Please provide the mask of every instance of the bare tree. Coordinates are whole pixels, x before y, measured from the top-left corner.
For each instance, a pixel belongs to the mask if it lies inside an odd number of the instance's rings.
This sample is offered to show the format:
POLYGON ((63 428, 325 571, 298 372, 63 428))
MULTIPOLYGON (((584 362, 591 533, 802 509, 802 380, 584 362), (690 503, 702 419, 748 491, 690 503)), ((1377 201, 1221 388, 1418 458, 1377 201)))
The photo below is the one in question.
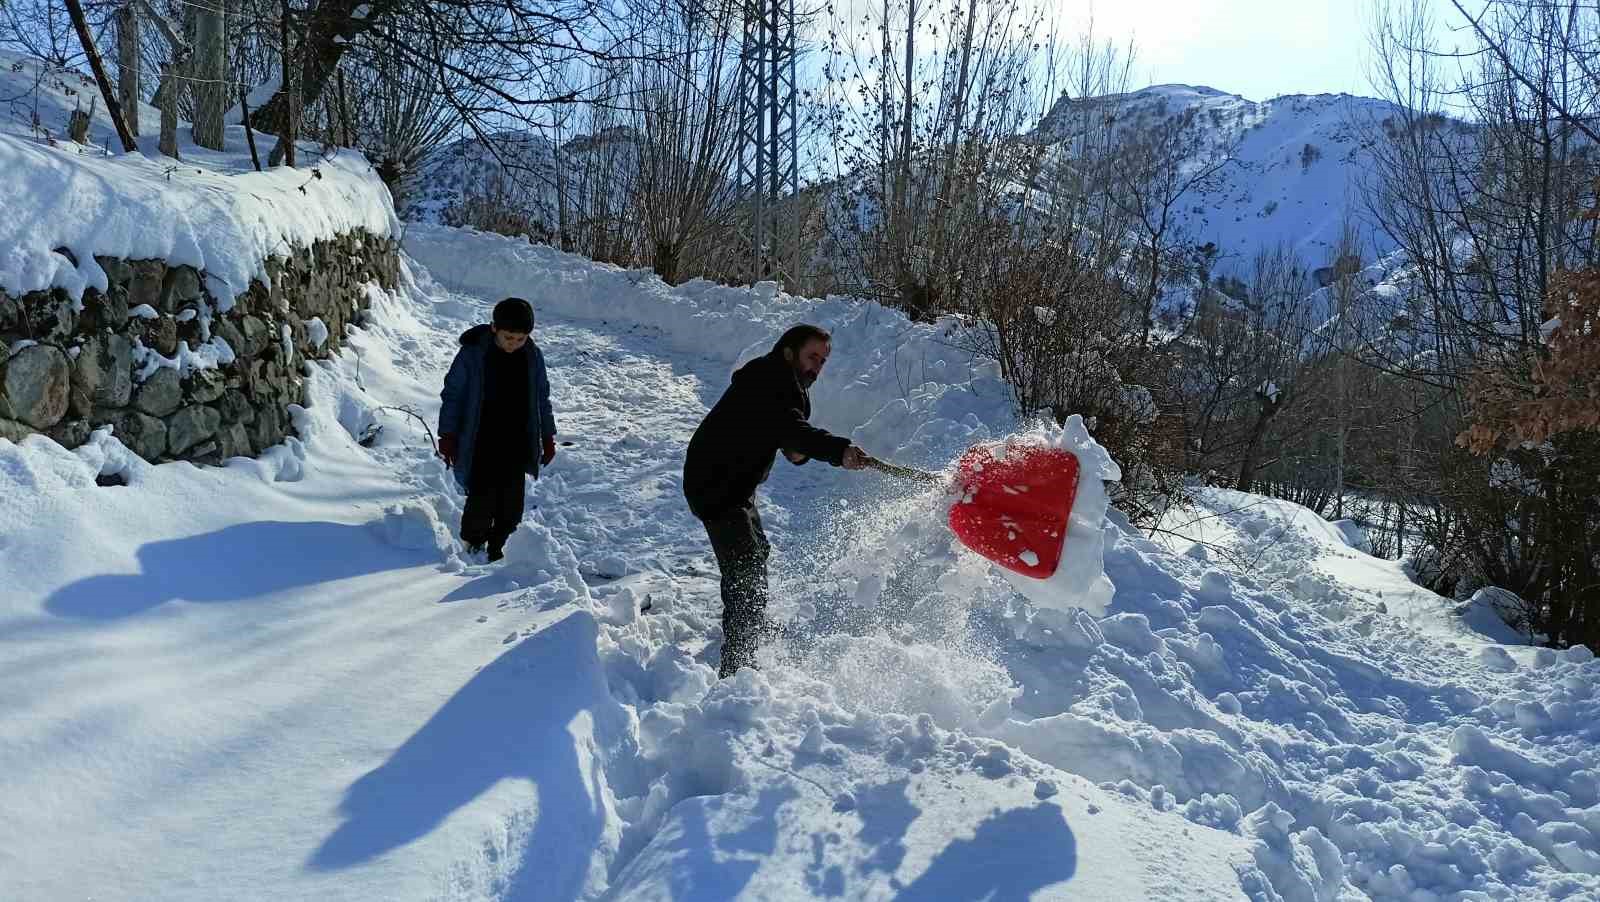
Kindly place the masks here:
POLYGON ((1119 183, 1112 196, 1138 225, 1143 243, 1135 262, 1142 275, 1143 322, 1140 337, 1141 346, 1148 347, 1156 308, 1168 284, 1189 274, 1182 268, 1191 251, 1175 217, 1181 201, 1192 192, 1207 187, 1233 159, 1233 145, 1212 143, 1207 130, 1196 127, 1199 110, 1192 106, 1168 116, 1161 101, 1157 101, 1152 122, 1145 123, 1146 110, 1135 111, 1135 121, 1119 133, 1120 159, 1113 172, 1119 183))
POLYGON ((67 6, 54 0, 8 0, 0 5, 0 21, 5 24, 0 29, 0 47, 12 47, 56 67, 70 68, 84 61, 83 46, 77 35, 67 6))
MULTIPOLYGON (((415 171, 424 154, 458 133, 462 123, 446 99, 465 84, 467 77, 454 74, 449 68, 414 65, 403 50, 365 33, 356 40, 345 56, 352 96, 361 98, 347 113, 354 133, 352 143, 370 157, 399 204, 403 198, 405 177, 415 171)), ((422 53, 429 58, 448 58, 452 51, 436 33, 406 24, 419 12, 409 8, 396 14, 395 26, 409 30, 422 53)))
POLYGON ((730 177, 737 141, 737 94, 738 24, 730 6, 709 16, 696 6, 663 21, 680 21, 673 38, 681 44, 671 63, 644 62, 635 65, 631 94, 641 99, 633 117, 640 144, 635 195, 654 270, 666 282, 677 283, 684 273, 685 253, 690 247, 731 224, 737 187, 730 177))
POLYGON ((1416 458, 1426 497, 1439 514, 1422 527, 1439 560, 1454 561, 1434 576, 1440 587, 1464 591, 1486 583, 1509 589, 1531 603, 1537 627, 1554 643, 1600 640, 1600 607, 1591 602, 1600 540, 1600 481, 1591 465, 1593 437, 1580 432, 1552 435, 1541 445, 1496 446, 1491 454, 1473 456, 1454 443, 1481 414, 1475 397, 1482 373, 1510 373, 1544 365, 1550 353, 1546 306, 1564 273, 1592 268, 1600 251, 1590 218, 1600 166, 1593 131, 1600 84, 1595 78, 1600 23, 1591 7, 1573 3, 1495 3, 1469 19, 1476 46, 1446 56, 1429 44, 1425 7, 1419 4, 1387 8, 1376 33, 1379 82, 1398 108, 1379 136, 1369 207, 1377 221, 1400 245, 1407 277, 1383 316, 1373 318, 1362 338, 1367 363, 1392 377, 1420 385, 1428 406, 1418 414, 1416 458), (1452 123, 1440 114, 1453 105, 1467 108, 1470 125, 1452 123), (1444 63, 1460 65, 1460 84, 1446 85, 1439 71, 1444 63))
POLYGON ((849 189, 849 198, 833 207, 831 241, 850 259, 861 261, 854 272, 840 273, 837 281, 858 294, 890 302, 921 318, 960 305, 950 294, 971 244, 968 230, 985 228, 984 219, 1015 203, 1003 196, 1019 170, 1007 170, 1033 153, 1023 148, 1017 136, 1036 125, 1054 94, 1046 87, 1057 47, 1046 37, 1044 10, 1023 0, 891 1, 862 21, 835 21, 827 73, 830 100, 826 112, 838 181, 849 189), (867 53, 862 29, 875 29, 882 46, 867 53))
POLYGON ((641 252, 643 241, 636 216, 632 214, 633 183, 638 170, 636 155, 639 151, 638 136, 629 123, 632 117, 625 111, 609 105, 591 105, 579 127, 585 134, 566 143, 563 148, 576 171, 573 202, 574 212, 571 227, 575 251, 595 259, 632 267, 646 261, 641 252))
POLYGON ((117 11, 116 18, 118 57, 118 73, 117 82, 119 98, 130 133, 136 137, 140 134, 139 106, 142 101, 139 52, 140 36, 138 11, 136 5, 130 2, 117 11))
POLYGON ((1236 297, 1214 286, 1203 286, 1202 298, 1185 334, 1175 345, 1186 373, 1184 407, 1190 417, 1188 434, 1196 441, 1188 462, 1194 470, 1236 469, 1235 488, 1250 491, 1260 468, 1277 463, 1276 457, 1262 461, 1273 424, 1291 418, 1306 396, 1308 367, 1313 345, 1314 302, 1306 266, 1287 244, 1259 250, 1244 278, 1223 278, 1236 297))
POLYGON ((606 97, 618 90, 618 84, 607 79, 603 62, 632 59, 640 46, 651 47, 649 16, 594 0, 517 0, 492 4, 464 0, 325 0, 311 8, 293 12, 300 35, 289 86, 280 89, 253 117, 258 128, 276 133, 284 129, 296 97, 304 110, 316 109, 339 64, 357 43, 388 57, 392 65, 409 67, 423 74, 465 130, 493 151, 492 135, 512 123, 529 130, 542 124, 547 107, 606 97), (597 76, 576 88, 550 90, 565 67, 577 60, 592 66, 597 76))
POLYGON ((67 0, 67 7, 75 29, 115 127, 125 152, 137 151, 137 145, 122 115, 121 108, 97 49, 81 5, 77 0, 67 0))

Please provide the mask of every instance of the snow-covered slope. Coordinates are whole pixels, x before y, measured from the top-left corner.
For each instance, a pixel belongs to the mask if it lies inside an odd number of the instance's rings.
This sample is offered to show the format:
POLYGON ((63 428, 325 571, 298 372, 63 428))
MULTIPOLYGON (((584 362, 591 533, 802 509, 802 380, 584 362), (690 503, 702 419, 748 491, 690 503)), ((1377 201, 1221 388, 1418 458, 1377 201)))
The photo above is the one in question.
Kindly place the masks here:
MULTIPOLYGON (((1219 251, 1217 275, 1247 270, 1256 251, 1283 241, 1299 252, 1309 268, 1329 265, 1346 218, 1359 228, 1365 255, 1392 249, 1392 240, 1362 228, 1361 180, 1370 174, 1370 143, 1397 111, 1385 101, 1348 95, 1282 96, 1261 103, 1206 87, 1159 85, 1128 94, 1059 102, 1031 136, 1054 143, 1070 142, 1076 116, 1086 108, 1113 117, 1130 138, 1163 122, 1191 116, 1189 165, 1196 166, 1222 152, 1233 158, 1214 178, 1185 197, 1176 212, 1179 225, 1196 243, 1215 242, 1219 251)), ((470 193, 500 195, 553 234, 556 214, 557 155, 547 139, 526 133, 504 133, 490 138, 511 167, 504 167, 477 138, 459 141, 430 153, 409 182, 404 217, 422 222, 439 222, 470 193)), ((604 164, 627 169, 632 139, 621 129, 616 134, 567 142, 561 162, 570 191, 583 184, 583 168, 602 165, 602 147, 617 150, 604 164)))
MULTIPOLYGON (((1206 87, 1160 85, 1128 94, 1059 102, 1034 135, 1051 142, 1070 142, 1076 121, 1085 108, 1115 118, 1119 128, 1131 136, 1191 116, 1185 135, 1192 167, 1228 154, 1232 160, 1208 183, 1185 197, 1177 211, 1180 224, 1196 242, 1215 241, 1221 255, 1220 274, 1231 265, 1247 268, 1256 250, 1284 241, 1299 252, 1310 267, 1329 264, 1347 215, 1360 228, 1362 179, 1370 173, 1370 143, 1397 111, 1385 101, 1348 95, 1288 95, 1258 103, 1206 87)), ((1386 236, 1363 232, 1364 250, 1388 250, 1393 244, 1386 236)))
POLYGON ((459 212, 460 205, 471 194, 499 193, 505 201, 549 224, 557 223, 555 149, 546 138, 524 132, 507 132, 492 136, 494 150, 477 138, 462 139, 430 152, 406 179, 405 217, 415 221, 441 223, 459 212))
POLYGON ((1116 588, 1106 617, 1036 608, 939 525, 940 499, 868 474, 781 465, 762 495, 774 546, 775 612, 786 625, 757 672, 717 682, 717 576, 701 531, 680 501, 681 448, 735 363, 797 319, 834 327, 836 351, 814 394, 819 418, 885 457, 936 466, 968 442, 1014 430, 990 371, 942 351, 936 331, 870 305, 791 299, 765 288, 679 287, 514 240, 414 226, 409 250, 472 293, 453 295, 422 271, 396 295, 383 294, 342 360, 315 368, 300 441, 264 462, 149 468, 123 455, 110 435, 70 455, 41 438, 0 446, 0 576, 0 861, 0 897, 310 898, 1571 899, 1600 894, 1600 736, 1585 714, 1600 698, 1600 666, 1582 649, 1559 653, 1493 644, 1305 510, 1252 496, 1211 492, 1158 544, 1113 519, 1104 523, 1106 573, 1116 588), (512 290, 534 299, 567 447, 532 493, 536 503, 498 568, 464 558, 453 533, 462 500, 413 419, 380 406, 408 406, 430 421, 455 334, 512 290), (128 487, 97 488, 95 474, 124 471, 128 487), (356 443, 374 420, 386 427, 371 448, 356 443))
POLYGON ((488 136, 487 140, 474 137, 459 140, 429 152, 405 180, 402 213, 406 219, 425 223, 458 224, 472 214, 466 206, 475 200, 488 200, 493 206, 526 218, 533 233, 542 240, 552 241, 559 227, 559 192, 565 189, 572 211, 587 209, 588 192, 604 185, 619 196, 609 200, 614 206, 626 203, 626 184, 634 165, 635 137, 628 128, 616 128, 599 135, 575 137, 558 148, 546 137, 528 132, 508 131, 488 136), (621 178, 585 177, 601 166, 621 178))

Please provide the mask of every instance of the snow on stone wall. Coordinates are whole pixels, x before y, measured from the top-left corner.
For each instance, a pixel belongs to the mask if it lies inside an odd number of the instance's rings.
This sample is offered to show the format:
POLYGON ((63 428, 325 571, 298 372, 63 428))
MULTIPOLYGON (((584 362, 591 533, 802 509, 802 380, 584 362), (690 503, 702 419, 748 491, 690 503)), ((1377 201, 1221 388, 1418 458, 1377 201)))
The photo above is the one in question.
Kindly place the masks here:
POLYGON ((107 290, 89 286, 76 301, 61 287, 15 295, 0 291, 0 436, 15 441, 40 431, 69 449, 85 444, 94 428, 109 424, 124 444, 149 462, 177 459, 216 464, 231 457, 252 456, 284 439, 290 428, 289 404, 305 404, 304 361, 338 353, 347 323, 357 321, 369 303, 368 285, 395 286, 399 276, 398 244, 392 239, 356 230, 262 261, 268 281, 252 281, 247 291, 220 304, 206 286, 216 284, 205 271, 156 259, 128 260, 97 256, 93 261, 107 276, 107 290), (286 327, 292 341, 278 341, 286 327))

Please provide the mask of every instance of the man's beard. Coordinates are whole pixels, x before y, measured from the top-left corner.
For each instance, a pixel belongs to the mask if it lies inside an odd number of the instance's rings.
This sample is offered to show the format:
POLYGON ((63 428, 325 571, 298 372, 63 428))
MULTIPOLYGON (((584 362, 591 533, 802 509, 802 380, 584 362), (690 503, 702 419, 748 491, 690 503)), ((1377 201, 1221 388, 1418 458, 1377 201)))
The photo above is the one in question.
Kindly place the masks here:
POLYGON ((813 385, 819 374, 797 369, 796 374, 798 380, 803 388, 809 388, 813 385))

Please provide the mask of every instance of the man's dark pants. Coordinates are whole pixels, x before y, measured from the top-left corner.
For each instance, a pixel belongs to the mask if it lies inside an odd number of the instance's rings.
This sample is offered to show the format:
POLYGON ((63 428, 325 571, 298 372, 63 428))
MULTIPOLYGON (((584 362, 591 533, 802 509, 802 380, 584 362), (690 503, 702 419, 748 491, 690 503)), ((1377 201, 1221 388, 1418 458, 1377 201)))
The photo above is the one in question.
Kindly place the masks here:
POLYGON ((703 521, 721 572, 722 620, 724 637, 719 674, 724 678, 733 675, 741 666, 755 666, 755 654, 766 628, 765 615, 768 599, 767 562, 771 549, 752 499, 744 504, 713 519, 703 521))
POLYGON ((487 545, 493 550, 502 549, 506 540, 519 525, 523 516, 526 485, 524 477, 518 474, 490 482, 486 485, 475 485, 467 497, 462 516, 461 538, 469 547, 487 545))

